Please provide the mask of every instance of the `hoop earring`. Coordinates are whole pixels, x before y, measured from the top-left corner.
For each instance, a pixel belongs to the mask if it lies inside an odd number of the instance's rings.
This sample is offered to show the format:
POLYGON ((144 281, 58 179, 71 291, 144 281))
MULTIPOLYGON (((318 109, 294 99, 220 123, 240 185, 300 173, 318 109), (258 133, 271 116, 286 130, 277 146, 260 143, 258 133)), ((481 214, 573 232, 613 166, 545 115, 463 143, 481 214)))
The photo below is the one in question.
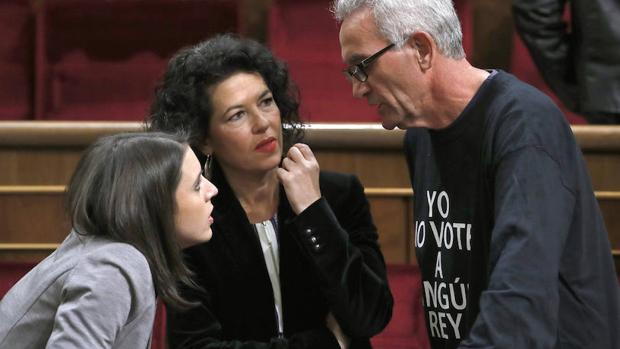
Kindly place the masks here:
POLYGON ((207 154, 203 169, 203 175, 206 179, 210 180, 211 179, 212 171, 212 167, 213 155, 211 154, 207 154))

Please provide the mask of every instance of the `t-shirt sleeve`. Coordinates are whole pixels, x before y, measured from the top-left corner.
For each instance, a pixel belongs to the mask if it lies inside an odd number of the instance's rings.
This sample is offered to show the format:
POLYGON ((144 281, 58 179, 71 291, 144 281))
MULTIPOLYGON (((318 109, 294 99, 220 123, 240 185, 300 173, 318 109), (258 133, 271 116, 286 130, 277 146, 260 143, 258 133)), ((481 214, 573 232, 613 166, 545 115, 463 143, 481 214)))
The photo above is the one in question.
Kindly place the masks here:
POLYGON ((129 246, 114 244, 114 252, 106 251, 92 253, 77 264, 67 277, 61 293, 61 302, 55 317, 53 330, 45 348, 111 348, 123 327, 134 319, 139 318, 142 312, 150 310, 149 301, 154 307, 155 298, 149 266, 141 253, 129 246))
POLYGON ((557 334, 559 299, 558 290, 560 262, 575 204, 575 196, 563 179, 561 166, 542 146, 528 145, 505 154, 499 163, 494 180, 495 222, 490 243, 489 276, 488 288, 480 295, 480 311, 467 339, 461 343, 461 348, 554 348, 557 334))

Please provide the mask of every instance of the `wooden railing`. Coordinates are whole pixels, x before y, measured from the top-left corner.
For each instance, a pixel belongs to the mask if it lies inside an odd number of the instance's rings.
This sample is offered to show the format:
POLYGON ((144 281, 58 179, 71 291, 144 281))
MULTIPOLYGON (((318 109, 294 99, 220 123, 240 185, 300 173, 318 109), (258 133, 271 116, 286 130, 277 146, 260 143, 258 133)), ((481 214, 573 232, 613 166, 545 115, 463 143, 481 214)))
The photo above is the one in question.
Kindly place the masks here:
MULTIPOLYGON (((0 260, 13 259, 41 259, 60 243, 69 229, 62 210, 62 200, 64 188, 84 148, 100 136, 116 133, 139 131, 143 125, 133 122, 0 122, 0 243, 0 260)), ((416 263, 411 249, 413 196, 402 150, 403 130, 386 131, 377 124, 311 124, 306 131, 306 141, 313 149, 323 169, 357 174, 365 187, 375 221, 379 229, 381 246, 389 263, 416 263)), ((620 159, 620 127, 586 126, 574 126, 573 130, 583 152, 591 174, 594 187, 609 233, 614 255, 620 261, 620 159)))

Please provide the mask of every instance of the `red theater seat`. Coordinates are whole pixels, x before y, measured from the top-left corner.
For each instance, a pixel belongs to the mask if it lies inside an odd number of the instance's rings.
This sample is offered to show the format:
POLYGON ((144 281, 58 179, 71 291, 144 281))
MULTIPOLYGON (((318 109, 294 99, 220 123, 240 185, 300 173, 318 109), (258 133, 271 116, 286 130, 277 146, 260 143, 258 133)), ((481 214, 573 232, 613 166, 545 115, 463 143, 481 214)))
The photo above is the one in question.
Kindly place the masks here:
POLYGON ((117 62, 94 62, 81 53, 67 55, 63 61, 53 66, 50 70, 51 87, 49 91, 49 99, 50 103, 46 118, 53 119, 67 119, 90 120, 96 119, 113 120, 141 120, 147 111, 157 82, 165 68, 165 61, 156 55, 147 53, 135 55, 125 60, 117 62))
POLYGON ((113 0, 101 1, 79 0, 56 0, 45 2, 39 21, 44 57, 39 57, 42 74, 38 90, 39 110, 37 119, 103 120, 142 120, 146 114, 157 82, 161 78, 168 60, 181 47, 194 44, 217 32, 237 31, 238 23, 237 1, 231 0, 215 0, 211 1, 195 0, 113 0))
POLYGON ((29 0, 3 0, 0 5, 0 120, 7 119, 13 120, 31 118, 32 114, 33 79, 34 35, 34 17, 29 0))
POLYGON ((525 45, 521 40, 517 33, 515 33, 513 43, 513 52, 511 66, 511 72, 520 79, 537 88, 549 96, 560 108, 564 113, 568 121, 572 124, 586 124, 587 122, 583 117, 571 111, 560 102, 558 97, 555 95, 544 81, 540 73, 534 63, 525 45))
MULTIPOLYGON (((407 265, 388 265, 388 279, 394 299, 394 306, 392 319, 384 331, 370 340, 375 349, 429 349, 429 344, 424 319, 422 303, 422 293, 420 273, 417 266, 407 265)), ((9 262, 0 262, 0 298, 24 275, 35 265, 31 263, 9 262)), ((165 306, 159 302, 153 329, 152 349, 165 349, 165 306)), ((617 278, 620 284, 620 271, 617 278)))
POLYGON ((268 34, 269 44, 273 51, 288 64, 292 79, 297 83, 301 97, 301 116, 306 121, 331 121, 336 122, 349 121, 370 122, 379 120, 376 109, 367 105, 366 101, 354 99, 351 94, 351 85, 340 72, 344 67, 341 60, 338 33, 339 29, 329 10, 331 0, 275 0, 270 10, 268 34))
MULTIPOLYGON (((288 63, 292 77, 297 84, 301 94, 301 114, 305 121, 350 121, 371 122, 380 120, 375 108, 367 106, 366 101, 354 99, 351 94, 351 85, 345 80, 340 72, 343 68, 338 39, 339 28, 329 11, 331 0, 276 0, 271 7, 269 23, 269 44, 275 54, 284 59, 288 63)), ((576 124, 585 123, 584 119, 565 108, 545 84, 521 41, 515 32, 511 72, 522 80, 536 87, 549 95, 564 112, 570 122, 576 124)), ((455 6, 463 29, 463 44, 468 57, 472 57, 473 39, 473 22, 469 0, 455 0, 455 6)))
POLYGON ((425 324, 422 300, 421 277, 417 266, 407 265, 388 265, 388 280, 394 299, 393 317, 384 331, 372 339, 372 344, 375 349, 426 349, 430 347, 425 324))

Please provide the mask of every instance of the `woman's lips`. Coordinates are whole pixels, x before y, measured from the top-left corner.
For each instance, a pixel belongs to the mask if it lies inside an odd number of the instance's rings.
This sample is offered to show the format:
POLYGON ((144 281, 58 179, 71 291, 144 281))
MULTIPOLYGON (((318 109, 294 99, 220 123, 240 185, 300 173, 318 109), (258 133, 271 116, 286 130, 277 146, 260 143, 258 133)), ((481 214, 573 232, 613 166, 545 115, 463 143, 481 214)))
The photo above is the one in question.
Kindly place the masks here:
POLYGON ((274 137, 270 137, 260 142, 259 143, 255 148, 256 151, 265 153, 269 153, 274 151, 277 145, 276 139, 274 137))

